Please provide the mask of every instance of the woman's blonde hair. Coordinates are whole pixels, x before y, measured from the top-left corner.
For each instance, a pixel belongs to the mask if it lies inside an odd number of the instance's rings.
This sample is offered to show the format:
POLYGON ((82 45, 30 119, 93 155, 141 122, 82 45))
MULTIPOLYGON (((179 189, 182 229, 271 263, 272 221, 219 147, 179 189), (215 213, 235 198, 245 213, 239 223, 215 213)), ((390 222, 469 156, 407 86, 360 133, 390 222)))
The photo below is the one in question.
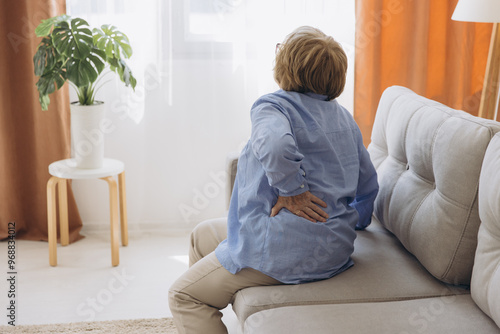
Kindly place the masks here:
POLYGON ((283 90, 300 92, 302 93, 311 92, 323 95, 327 95, 329 101, 341 95, 345 85, 347 66, 347 57, 340 44, 331 37, 326 35, 318 29, 306 26, 298 28, 288 35, 277 51, 274 72, 274 79, 283 90))

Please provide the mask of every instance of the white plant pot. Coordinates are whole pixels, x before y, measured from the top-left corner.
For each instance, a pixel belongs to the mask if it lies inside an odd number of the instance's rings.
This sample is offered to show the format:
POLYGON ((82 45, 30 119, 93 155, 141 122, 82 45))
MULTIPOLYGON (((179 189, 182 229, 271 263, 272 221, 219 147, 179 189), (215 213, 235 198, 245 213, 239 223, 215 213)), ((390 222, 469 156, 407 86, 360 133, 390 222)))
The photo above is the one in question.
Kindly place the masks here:
POLYGON ((104 156, 104 133, 101 128, 105 112, 105 104, 102 102, 97 102, 93 105, 81 105, 77 102, 70 103, 71 117, 71 134, 72 156, 76 161, 77 168, 88 169, 102 168, 104 156))

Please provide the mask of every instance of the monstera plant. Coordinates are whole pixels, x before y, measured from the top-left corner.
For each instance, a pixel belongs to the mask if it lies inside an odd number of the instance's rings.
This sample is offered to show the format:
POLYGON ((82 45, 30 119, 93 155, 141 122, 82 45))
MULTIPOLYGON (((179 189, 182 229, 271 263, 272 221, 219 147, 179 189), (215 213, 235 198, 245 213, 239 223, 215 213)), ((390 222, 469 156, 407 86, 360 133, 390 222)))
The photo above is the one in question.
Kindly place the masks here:
POLYGON ((67 15, 61 15, 44 20, 35 30, 36 35, 42 39, 34 56, 34 73, 40 78, 36 84, 39 92, 39 100, 43 110, 47 110, 50 100, 49 95, 61 87, 67 81, 73 84, 77 92, 79 103, 83 105, 93 105, 99 77, 108 64, 111 70, 117 73, 126 86, 136 87, 136 80, 124 60, 132 56, 132 50, 127 36, 112 25, 103 25, 99 28, 90 29, 89 25, 84 19, 71 17, 67 15))

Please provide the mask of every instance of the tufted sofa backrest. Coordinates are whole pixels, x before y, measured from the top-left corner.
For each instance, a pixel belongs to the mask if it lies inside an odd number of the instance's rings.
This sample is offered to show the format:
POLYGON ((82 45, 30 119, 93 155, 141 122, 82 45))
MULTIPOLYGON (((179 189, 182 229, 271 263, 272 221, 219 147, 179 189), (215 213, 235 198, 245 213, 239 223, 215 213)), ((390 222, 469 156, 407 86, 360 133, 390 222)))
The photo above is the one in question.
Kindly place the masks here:
POLYGON ((500 134, 496 134, 490 143, 486 152, 481 173, 479 188, 479 212, 482 223, 479 229, 478 238, 478 244, 476 253, 471 285, 471 293, 472 297, 478 306, 495 321, 500 328, 500 134))
POLYGON ((454 284, 470 284, 478 231, 480 223, 477 198, 480 172, 485 151, 491 139, 500 128, 499 123, 475 117, 462 111, 455 110, 439 103, 422 97, 403 87, 393 86, 385 91, 380 101, 372 133, 372 141, 368 148, 372 160, 377 170, 380 190, 375 202, 374 216, 398 238, 407 250, 412 253, 431 274, 443 282, 454 284))

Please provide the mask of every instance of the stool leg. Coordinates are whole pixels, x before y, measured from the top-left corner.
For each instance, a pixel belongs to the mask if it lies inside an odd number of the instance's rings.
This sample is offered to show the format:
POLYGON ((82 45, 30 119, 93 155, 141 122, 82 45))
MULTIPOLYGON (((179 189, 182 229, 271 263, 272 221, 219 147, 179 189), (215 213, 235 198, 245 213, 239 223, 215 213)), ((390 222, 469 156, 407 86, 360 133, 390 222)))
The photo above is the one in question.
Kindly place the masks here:
POLYGON ((128 243, 128 223, 127 214, 126 197, 125 174, 125 172, 123 172, 118 175, 119 191, 119 199, 120 213, 121 233, 122 245, 127 247, 128 243))
POLYGON ((119 252, 118 221, 118 203, 117 196, 118 198, 117 187, 117 183, 112 176, 101 178, 108 183, 109 188, 110 202, 110 210, 111 232, 111 244, 112 266, 118 266, 119 262, 119 252))
POLYGON ((69 238, 68 217, 67 184, 67 179, 59 179, 58 186, 58 194, 59 198, 58 200, 59 210, 60 226, 61 246, 65 246, 69 244, 69 238))
POLYGON ((47 203, 48 225, 48 232, 49 254, 49 262, 51 266, 57 266, 57 236, 56 197, 56 186, 60 180, 56 177, 52 176, 49 180, 47 184, 47 203))

